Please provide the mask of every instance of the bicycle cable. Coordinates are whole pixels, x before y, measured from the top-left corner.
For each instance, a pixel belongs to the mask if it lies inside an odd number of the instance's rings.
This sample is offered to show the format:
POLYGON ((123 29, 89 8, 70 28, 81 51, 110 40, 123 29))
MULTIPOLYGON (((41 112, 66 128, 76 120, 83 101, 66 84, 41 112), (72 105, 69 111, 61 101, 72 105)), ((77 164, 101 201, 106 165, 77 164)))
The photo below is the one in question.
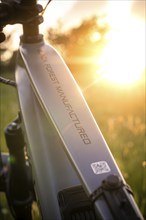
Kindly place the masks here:
POLYGON ((48 6, 52 0, 48 0, 48 1, 41 14, 42 16, 44 14, 48 6))
POLYGON ((15 81, 1 77, 0 78, 0 83, 1 83, 15 87, 16 87, 16 85, 15 81))

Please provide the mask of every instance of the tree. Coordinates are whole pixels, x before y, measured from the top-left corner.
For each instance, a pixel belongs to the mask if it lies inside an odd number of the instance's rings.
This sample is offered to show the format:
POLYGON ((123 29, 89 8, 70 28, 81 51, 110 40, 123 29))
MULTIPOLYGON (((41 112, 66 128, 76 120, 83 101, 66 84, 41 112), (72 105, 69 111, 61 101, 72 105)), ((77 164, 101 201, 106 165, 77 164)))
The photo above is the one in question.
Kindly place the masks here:
POLYGON ((105 36, 108 30, 109 30, 109 26, 105 23, 101 25, 98 21, 104 18, 102 17, 96 17, 94 16, 87 20, 83 20, 81 24, 77 27, 75 27, 65 32, 64 33, 60 31, 60 26, 58 29, 58 27, 54 29, 52 28, 48 30, 47 37, 48 41, 52 44, 61 48, 64 52, 65 50, 66 58, 69 56, 73 57, 78 56, 89 56, 93 54, 102 47, 105 42, 105 36))

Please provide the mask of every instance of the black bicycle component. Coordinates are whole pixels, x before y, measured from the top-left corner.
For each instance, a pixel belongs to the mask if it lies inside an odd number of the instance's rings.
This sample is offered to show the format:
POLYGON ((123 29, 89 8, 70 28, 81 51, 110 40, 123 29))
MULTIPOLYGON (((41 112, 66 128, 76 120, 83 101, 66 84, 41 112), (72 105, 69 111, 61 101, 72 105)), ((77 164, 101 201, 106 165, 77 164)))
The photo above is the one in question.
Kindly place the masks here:
POLYGON ((12 19, 13 15, 11 14, 13 14, 13 10, 11 6, 8 2, 4 1, 2 1, 2 3, 0 5, 0 27, 2 27, 8 24, 9 24, 12 19))
POLYGON ((19 120, 18 119, 9 124, 5 131, 6 142, 9 150, 10 155, 9 162, 9 172, 7 184, 6 189, 6 193, 8 202, 13 215, 17 220, 30 220, 32 219, 31 212, 31 207, 33 199, 33 197, 30 191, 30 184, 29 182, 27 170, 28 170, 26 163, 24 152, 24 145, 25 145, 21 128, 19 120))
POLYGON ((41 14, 40 14, 43 10, 42 6, 38 4, 36 4, 36 0, 23 0, 17 1, 14 0, 10 1, 2 1, 2 3, 0 5, 0 42, 3 42, 5 39, 5 34, 1 32, 3 31, 3 27, 9 24, 14 24, 18 23, 23 24, 23 32, 22 41, 25 42, 30 43, 28 42, 34 43, 39 41, 42 40, 42 35, 39 34, 39 32, 38 25, 43 22, 43 18, 41 14))
MULTIPOLYGON (((4 33, 0 32, 0 43, 4 42, 6 38, 4 33)), ((2 32, 2 29, 1 30, 2 32)))
POLYGON ((1 153, 0 151, 0 192, 6 192, 6 185, 8 173, 8 160, 9 154, 7 153, 1 153))
POLYGON ((97 220, 97 218, 95 216, 94 208, 91 201, 90 200, 87 196, 82 186, 78 185, 80 186, 77 186, 66 189, 63 190, 58 193, 58 200, 60 208, 61 216, 62 216, 62 220, 97 220))
MULTIPOLYGON (((40 9, 38 6, 39 11, 38 9, 38 18, 40 19, 39 22, 37 22, 33 19, 34 20, 31 20, 25 24, 23 24, 23 34, 21 38, 21 41, 24 43, 34 43, 42 41, 43 37, 40 33, 39 35, 39 30, 38 25, 43 22, 43 20, 41 16, 39 18, 39 12, 42 12, 43 10, 41 6, 40 5, 40 9)), ((35 7, 36 5, 36 0, 32 0, 28 1, 24 0, 21 0, 21 6, 24 7, 35 7)))
POLYGON ((3 0, 1 4, 0 5, 0 26, 2 26, 2 27, 8 24, 17 24, 15 23, 25 24, 30 22, 34 22, 38 24, 44 21, 42 17, 39 13, 41 13, 43 10, 42 6, 40 4, 36 4, 36 1, 32 0, 14 0, 6 1, 8 0, 3 0))
POLYGON ((99 219, 121 220, 138 220, 142 219, 142 217, 134 203, 132 197, 132 192, 129 186, 124 184, 123 182, 118 176, 114 175, 110 175, 103 181, 101 186, 90 195, 91 200, 93 203, 98 202, 101 204, 101 207, 100 214, 102 209, 103 211, 103 216, 101 217, 97 209, 97 214, 99 217, 99 219), (109 212, 107 211, 105 210, 109 210, 109 212))

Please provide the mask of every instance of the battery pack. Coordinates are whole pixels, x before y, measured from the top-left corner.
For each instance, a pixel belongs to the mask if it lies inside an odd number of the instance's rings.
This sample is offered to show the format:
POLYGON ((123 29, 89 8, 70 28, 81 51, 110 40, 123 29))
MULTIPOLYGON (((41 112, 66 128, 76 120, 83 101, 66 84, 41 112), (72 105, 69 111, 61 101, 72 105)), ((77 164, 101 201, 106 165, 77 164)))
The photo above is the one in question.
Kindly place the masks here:
POLYGON ((78 186, 68 188, 63 190, 58 193, 58 200, 60 209, 61 217, 62 215, 62 220, 96 220, 94 209, 92 204, 90 200, 87 196, 82 186, 78 185, 78 186))

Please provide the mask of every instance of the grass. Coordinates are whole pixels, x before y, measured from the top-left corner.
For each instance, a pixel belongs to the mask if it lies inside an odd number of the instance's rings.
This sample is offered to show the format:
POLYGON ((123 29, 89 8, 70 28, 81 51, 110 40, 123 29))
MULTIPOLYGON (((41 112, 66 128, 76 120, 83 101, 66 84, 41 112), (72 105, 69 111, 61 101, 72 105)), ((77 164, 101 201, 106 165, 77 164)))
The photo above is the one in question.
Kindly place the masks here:
MULTIPOLYGON (((11 122, 15 119, 18 113, 19 109, 17 99, 17 93, 15 88, 4 84, 0 83, 0 143, 1 151, 7 151, 7 149, 4 136, 4 128, 11 122)), ((8 74, 4 74, 3 77, 14 80, 14 77, 12 73, 6 73, 8 74)))

